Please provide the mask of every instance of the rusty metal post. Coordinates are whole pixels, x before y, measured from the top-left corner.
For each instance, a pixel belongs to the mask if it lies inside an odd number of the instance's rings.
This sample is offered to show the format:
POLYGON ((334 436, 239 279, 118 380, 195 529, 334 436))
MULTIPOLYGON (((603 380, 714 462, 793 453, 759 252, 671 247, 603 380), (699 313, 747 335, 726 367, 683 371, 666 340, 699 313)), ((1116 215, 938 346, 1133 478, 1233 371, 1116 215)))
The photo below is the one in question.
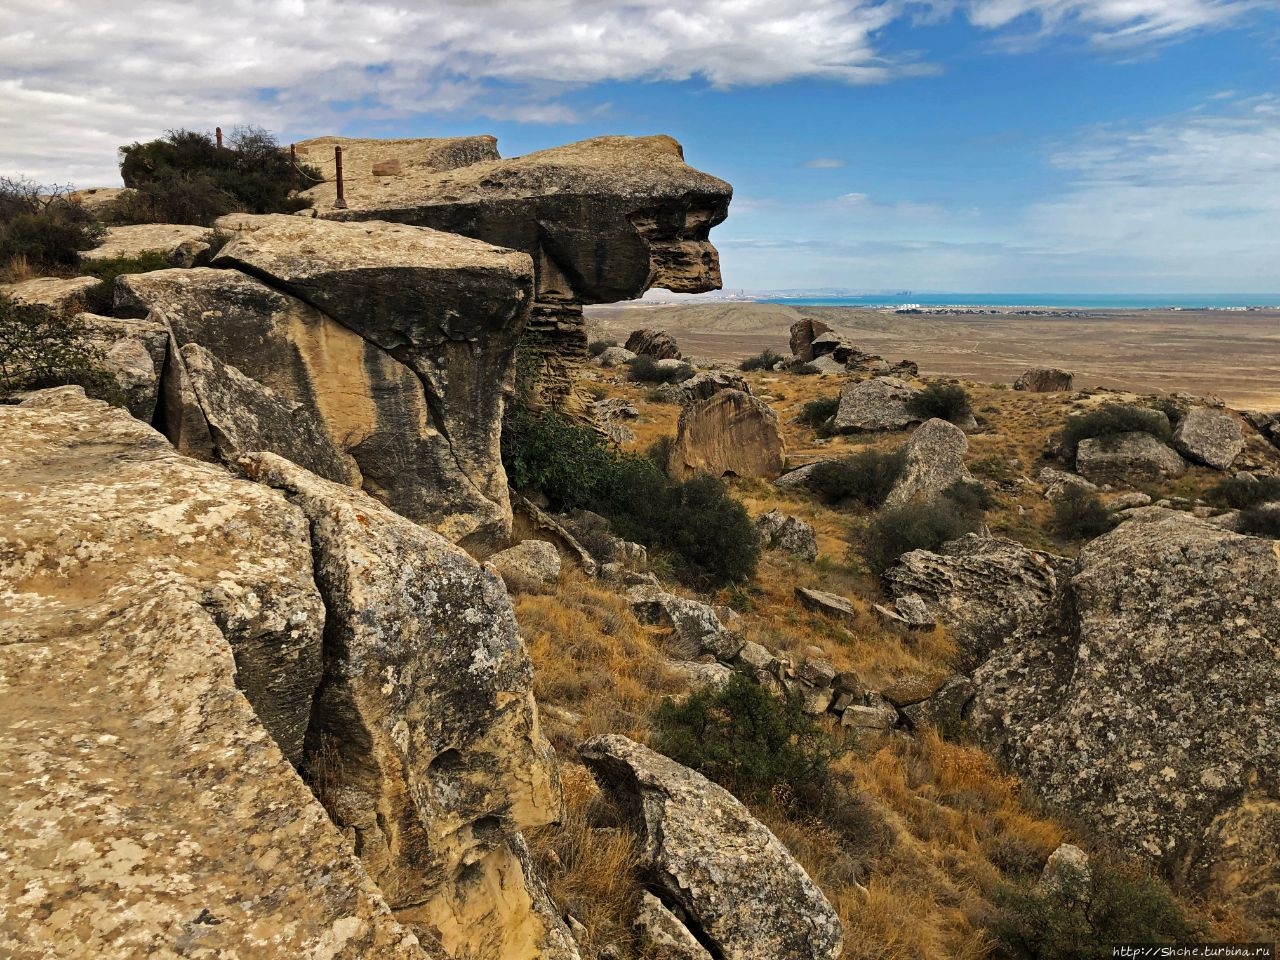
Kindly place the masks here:
POLYGON ((296 149, 296 144, 290 143, 290 192, 296 192, 297 188, 297 172, 296 149))
POLYGON ((336 196, 335 209, 347 209, 347 205, 344 193, 343 168, 343 152, 341 146, 335 146, 335 153, 336 181, 336 196))
POLYGON ((223 135, 222 128, 219 126, 215 128, 216 140, 216 146, 220 151, 223 147, 223 135))

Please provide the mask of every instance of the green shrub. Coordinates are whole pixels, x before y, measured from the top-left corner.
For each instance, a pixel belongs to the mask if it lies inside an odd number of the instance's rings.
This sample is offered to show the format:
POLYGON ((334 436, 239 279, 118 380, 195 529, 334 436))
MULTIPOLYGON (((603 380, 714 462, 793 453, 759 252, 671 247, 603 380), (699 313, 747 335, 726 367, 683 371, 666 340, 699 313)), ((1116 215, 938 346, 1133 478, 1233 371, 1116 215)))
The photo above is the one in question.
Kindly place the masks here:
POLYGON ((1069 461, 1074 462, 1080 442, 1084 440, 1133 432, 1146 432, 1165 443, 1171 439, 1171 430, 1167 417, 1160 411, 1140 407, 1118 404, 1109 404, 1090 412, 1069 417, 1060 435, 1059 443, 1064 455, 1069 461))
POLYGON ((58 186, 46 187, 25 179, 0 177, 0 266, 21 262, 31 269, 48 272, 64 271, 78 264, 81 252, 90 249, 100 241, 104 231, 80 205, 67 198, 66 188, 58 186))
POLYGON ((114 304, 114 286, 116 278, 122 275, 143 273, 172 268, 172 264, 164 254, 157 251, 146 251, 135 257, 120 257, 86 261, 81 265, 81 274, 98 278, 101 283, 85 292, 85 310, 96 313, 110 313, 114 304))
POLYGON ((863 534, 863 552, 870 568, 879 575, 905 553, 917 549, 936 550, 945 543, 981 529, 984 518, 983 511, 994 504, 990 494, 978 484, 959 482, 947 489, 937 500, 920 504, 909 504, 885 510, 874 517, 863 534))
POLYGON ((1260 505, 1242 510, 1237 525, 1237 531, 1244 534, 1271 539, 1280 539, 1280 508, 1267 508, 1260 505))
POLYGON ((772 370, 775 365, 784 360, 783 356, 771 348, 766 348, 761 353, 743 360, 740 364, 739 369, 745 372, 760 370, 772 370))
POLYGON ((1054 505, 1051 526, 1054 533, 1065 539, 1091 539, 1106 533, 1112 526, 1111 514, 1095 492, 1079 486, 1068 486, 1054 505))
POLYGON ((970 398, 964 388, 956 384, 934 383, 927 386, 908 401, 907 407, 912 414, 923 419, 939 418, 954 423, 961 423, 973 414, 970 398))
POLYGON ((818 375, 822 372, 820 368, 811 362, 803 362, 798 364, 792 365, 789 369, 791 373, 803 376, 811 376, 818 375))
MULTIPOLYGON (((307 199, 291 194, 291 160, 270 133, 256 127, 238 127, 233 131, 225 147, 220 149, 210 134, 184 130, 169 131, 162 139, 121 147, 121 176, 126 186, 133 189, 104 210, 104 218, 121 223, 167 222, 211 225, 218 216, 237 211, 256 213, 291 213, 310 205, 307 199)), ((299 164, 297 176, 298 189, 304 189, 324 179, 317 169, 299 164)))
POLYGON ((1114 943, 1180 944, 1197 935, 1195 926, 1163 884, 1145 873, 1096 860, 1088 872, 1064 870, 1058 883, 1043 886, 1031 881, 1001 889, 996 897, 998 909, 993 931, 1009 956, 1023 960, 1099 960, 1111 957, 1114 943))
POLYGON ((821 397, 804 403, 796 420, 801 424, 812 428, 821 436, 828 436, 831 432, 831 421, 838 411, 840 402, 838 397, 821 397))
POLYGON ((588 349, 589 356, 594 357, 598 356, 607 349, 618 346, 617 341, 612 339, 600 339, 589 342, 588 349))
POLYGON ((1208 491, 1207 496, 1211 502, 1237 509, 1244 509, 1268 502, 1280 501, 1280 477, 1268 476, 1263 475, 1252 479, 1241 477, 1225 478, 1208 491))
POLYGON ((823 789, 828 781, 830 763, 840 754, 836 744, 804 711, 797 695, 782 702, 745 675, 735 673, 721 690, 706 689, 692 694, 681 703, 665 702, 657 712, 657 748, 671 758, 702 773, 739 796, 763 800, 779 785, 796 791, 807 788, 823 789))
POLYGON ((828 504, 837 505, 850 502, 856 502, 868 507, 878 507, 884 502, 894 485, 902 475, 906 461, 905 453, 901 450, 888 453, 871 450, 865 450, 843 459, 821 463, 814 468, 810 475, 810 487, 828 504))
POLYGON ((612 483, 618 458, 604 437, 588 427, 574 423, 555 411, 536 411, 520 401, 509 405, 503 424, 501 438, 502 459, 510 483, 518 489, 535 489, 541 491, 556 509, 591 506, 612 483))
POLYGON ((60 316, 45 307, 16 304, 7 297, 0 296, 0 401, 18 392, 72 384, 83 386, 87 395, 117 404, 124 402, 116 379, 102 368, 103 354, 90 342, 85 324, 76 318, 60 316))
POLYGON ((647 355, 642 354, 627 362, 629 369, 629 378, 634 381, 644 383, 679 383, 692 378, 696 372, 688 363, 681 363, 677 366, 666 368, 660 367, 658 361, 647 355))

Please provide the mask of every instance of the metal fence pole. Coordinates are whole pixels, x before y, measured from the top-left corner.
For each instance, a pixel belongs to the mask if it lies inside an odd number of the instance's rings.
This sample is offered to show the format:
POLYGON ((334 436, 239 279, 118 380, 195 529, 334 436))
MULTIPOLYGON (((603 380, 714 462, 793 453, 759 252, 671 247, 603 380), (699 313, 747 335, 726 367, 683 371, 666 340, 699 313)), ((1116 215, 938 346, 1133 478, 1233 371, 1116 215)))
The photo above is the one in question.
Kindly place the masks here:
POLYGON ((344 193, 342 147, 336 145, 335 150, 336 184, 336 189, 337 193, 335 205, 335 209, 347 209, 347 205, 344 193))
POLYGON ((296 144, 290 143, 290 191, 294 193, 297 189, 297 172, 296 149, 296 144))

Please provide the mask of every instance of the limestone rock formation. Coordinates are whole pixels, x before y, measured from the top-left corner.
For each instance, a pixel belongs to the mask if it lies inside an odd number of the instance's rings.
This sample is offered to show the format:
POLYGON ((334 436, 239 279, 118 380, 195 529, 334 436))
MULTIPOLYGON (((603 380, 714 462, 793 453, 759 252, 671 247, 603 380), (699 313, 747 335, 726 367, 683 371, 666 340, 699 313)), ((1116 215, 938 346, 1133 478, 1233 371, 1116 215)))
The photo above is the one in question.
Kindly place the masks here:
POLYGON ((645 329, 637 329, 629 335, 624 348, 636 354, 648 356, 658 360, 682 360, 683 358, 675 339, 664 331, 645 329))
POLYGON ((211 246, 207 240, 210 230, 203 226, 168 224, 140 224, 134 225, 109 227, 101 244, 81 254, 81 259, 89 262, 119 258, 135 259, 148 252, 164 256, 170 266, 189 268, 206 259, 211 246))
POLYGON ((789 345, 792 355, 804 362, 814 362, 817 358, 813 349, 814 340, 823 334, 831 332, 832 328, 822 321, 812 318, 803 318, 790 326, 789 345))
POLYGON ((844 936, 840 920, 827 900, 774 835, 725 790, 679 764, 619 735, 595 736, 579 747, 580 754, 606 790, 619 800, 641 836, 646 863, 661 899, 714 955, 730 960, 820 960, 833 960, 840 955, 844 936))
POLYGON ((727 664, 733 662, 742 649, 744 641, 735 631, 726 628, 715 608, 707 604, 673 595, 651 588, 637 587, 628 592, 628 596, 633 611, 640 622, 671 627, 674 636, 673 653, 684 660, 695 660, 706 653, 727 664))
POLYGON ((396 514, 357 491, 321 479, 274 454, 254 454, 241 462, 249 476, 279 489, 310 520, 315 574, 329 614, 324 678, 317 693, 307 738, 307 766, 335 823, 354 833, 356 851, 399 919, 426 937, 438 937, 450 953, 498 943, 502 957, 576 957, 567 929, 524 879, 521 829, 555 820, 560 812, 559 787, 549 747, 540 734, 531 687, 532 670, 505 593, 496 579, 485 575, 467 555, 431 531, 396 514))
POLYGON ((853 620, 857 617, 856 609, 849 600, 836 594, 809 588, 796 587, 795 592, 796 599, 806 608, 838 619, 853 620))
POLYGON ((829 460, 818 460, 786 472, 773 481, 774 485, 780 488, 788 490, 806 490, 811 489, 813 473, 824 463, 833 462, 829 460))
POLYGON ((320 677, 320 635, 326 615, 312 579, 307 520, 277 493, 177 455, 161 435, 124 412, 84 398, 78 387, 39 392, 20 405, 0 407, 0 773, 0 813, 6 825, 6 856, 0 859, 0 952, 17 957, 141 955, 167 949, 172 954, 325 956, 347 960, 442 958, 397 923, 350 849, 285 758, 300 756, 313 690, 320 677))
POLYGON ((626 364, 635 358, 636 354, 625 347, 614 346, 608 347, 595 357, 592 362, 596 365, 606 368, 610 368, 626 364))
POLYGON ((935 500, 955 483, 974 483, 973 478, 965 464, 964 458, 968 450, 968 441, 964 431, 950 422, 935 418, 927 421, 915 430, 903 448, 906 458, 902 475, 894 484, 885 501, 885 507, 901 506, 909 503, 935 500))
POLYGON ((1173 436, 1173 444, 1176 450, 1188 459, 1221 470, 1228 470, 1244 448, 1243 432, 1239 421, 1228 413, 1204 407, 1192 407, 1179 422, 1173 436))
POLYGON ((1054 603, 1068 560, 1042 552, 1030 550, 1013 541, 970 534, 942 546, 937 553, 924 550, 909 551, 882 575, 888 591, 897 598, 918 597, 944 627, 974 665, 1021 626, 1038 621, 1054 603))
POLYGON ((909 403, 919 392, 904 381, 891 377, 879 377, 848 384, 841 390, 839 407, 834 420, 834 427, 839 432, 861 432, 899 430, 920 422, 921 418, 909 410, 909 403))
POLYGON ((0 285, 0 293, 21 304, 48 307, 58 313, 66 313, 77 307, 83 308, 86 294, 100 283, 95 277, 75 277, 65 278, 40 277, 15 283, 0 285))
POLYGON ((753 393, 745 378, 735 373, 724 371, 707 371, 698 374, 678 384, 673 385, 678 403, 692 403, 709 398, 722 390, 735 390, 748 394, 753 393))
POLYGON ((782 473, 785 465, 785 449, 776 414, 762 401, 739 390, 722 390, 706 400, 685 407, 679 419, 676 439, 667 469, 675 478, 684 479, 698 473, 707 473, 717 477, 726 476, 775 478, 782 473))
POLYGON ((634 925, 645 947, 663 960, 713 960, 711 955, 689 930, 656 896, 646 891, 642 895, 635 919, 634 925))
POLYGON ((811 562, 817 559, 818 547, 814 530, 809 524, 797 517, 787 515, 775 510, 756 518, 756 526, 760 532, 763 545, 769 549, 780 549, 811 562))
POLYGON ((114 376, 124 395, 126 407, 137 418, 148 423, 152 420, 157 404, 161 376, 168 350, 169 334, 164 324, 151 320, 127 320, 82 313, 75 318, 84 324, 90 342, 102 352, 102 367, 114 376))
POLYGON ((1073 389, 1074 375, 1070 372, 1054 368, 1033 368, 1026 371, 1016 379, 1013 385, 1013 390, 1035 392, 1068 392, 1073 389))
POLYGON ((559 579, 561 564, 559 552, 551 543, 541 540, 525 540, 508 549, 492 555, 487 562, 502 578, 509 591, 525 593, 554 593, 559 579))
POLYGON ((995 654, 973 677, 978 688, 970 719, 973 729, 1043 797, 1083 818, 1118 846, 1159 863, 1173 878, 1208 887, 1274 915, 1280 868, 1275 858, 1257 858, 1256 838, 1275 835, 1280 826, 1280 788, 1275 761, 1280 754, 1280 725, 1272 705, 1280 701, 1280 566, 1274 542, 1234 534, 1183 513, 1157 510, 1128 521, 1085 547, 1075 565, 1061 613, 1029 627, 995 654))
POLYGON ((1041 470, 1038 478, 1040 483, 1045 486, 1045 498, 1052 502, 1057 502, 1065 498, 1074 490, 1081 490, 1087 492, 1094 492, 1098 490, 1097 485, 1075 474, 1049 467, 1041 470))
POLYGON ((1131 485, 1158 482, 1180 476, 1186 471, 1186 463, 1178 453, 1150 434, 1143 432, 1132 432, 1083 440, 1079 444, 1076 459, 1077 471, 1094 484, 1131 485))

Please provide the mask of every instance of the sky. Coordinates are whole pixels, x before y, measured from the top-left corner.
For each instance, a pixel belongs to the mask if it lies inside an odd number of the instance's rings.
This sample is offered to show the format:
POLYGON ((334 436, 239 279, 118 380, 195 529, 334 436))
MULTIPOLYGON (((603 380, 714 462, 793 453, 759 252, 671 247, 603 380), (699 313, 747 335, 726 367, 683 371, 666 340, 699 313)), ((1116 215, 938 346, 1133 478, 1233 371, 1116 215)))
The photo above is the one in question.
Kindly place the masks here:
POLYGON ((178 128, 264 126, 284 142, 316 135, 429 136, 493 133, 505 157, 602 134, 671 134, 683 143, 688 162, 735 185, 729 220, 714 231, 727 288, 1100 293, 1275 293, 1280 291, 1280 0, 469 0, 364 0, 145 0, 6 0, 0 10, 0 173, 50 184, 119 185, 116 148, 178 128))

